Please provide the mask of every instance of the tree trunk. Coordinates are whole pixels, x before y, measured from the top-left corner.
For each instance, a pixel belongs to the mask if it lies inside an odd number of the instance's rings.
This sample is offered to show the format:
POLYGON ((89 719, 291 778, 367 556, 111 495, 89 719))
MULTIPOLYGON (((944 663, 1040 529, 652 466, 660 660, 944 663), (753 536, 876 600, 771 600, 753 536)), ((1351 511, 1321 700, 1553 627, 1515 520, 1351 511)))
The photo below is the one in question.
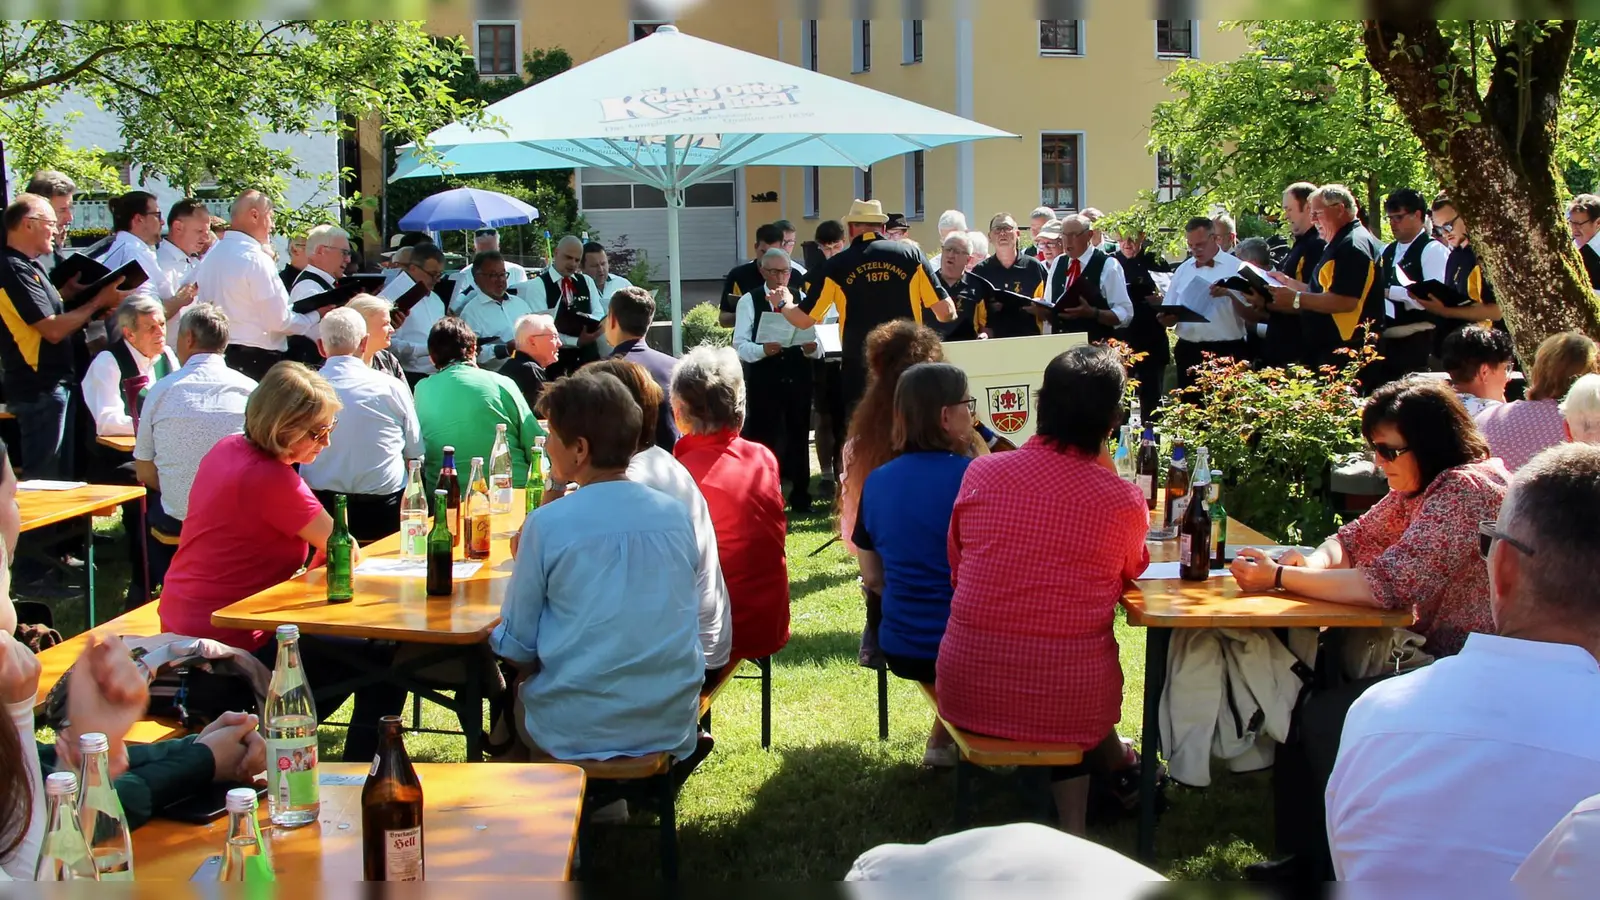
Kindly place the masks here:
POLYGON ((1433 20, 1367 21, 1364 36, 1368 60, 1383 80, 1429 155, 1430 163, 1468 226, 1473 245, 1482 259, 1524 364, 1530 366, 1539 343, 1552 334, 1575 329, 1600 340, 1600 307, 1588 283, 1565 222, 1560 178, 1554 159, 1555 131, 1562 82, 1573 51, 1577 23, 1514 23, 1513 35, 1544 27, 1544 38, 1526 49, 1522 66, 1516 61, 1523 48, 1510 43, 1500 52, 1487 96, 1480 97, 1467 65, 1433 20))

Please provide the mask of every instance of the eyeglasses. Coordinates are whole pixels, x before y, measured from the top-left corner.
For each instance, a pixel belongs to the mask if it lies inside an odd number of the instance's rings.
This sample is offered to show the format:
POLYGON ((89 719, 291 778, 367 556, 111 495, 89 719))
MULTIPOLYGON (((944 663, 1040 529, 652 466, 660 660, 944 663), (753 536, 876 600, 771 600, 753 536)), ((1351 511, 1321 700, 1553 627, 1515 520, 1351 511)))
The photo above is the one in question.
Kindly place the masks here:
POLYGON ((353 249, 346 247, 348 248, 340 248, 339 251, 343 257, 353 257, 353 249))
POLYGON ((1016 232, 1018 229, 1015 224, 1002 223, 994 226, 992 230, 998 234, 1004 234, 1016 232))
POLYGON ((1567 220, 1570 227, 1577 227, 1590 224, 1596 220, 1592 219, 1583 219, 1581 220, 1569 217, 1567 220))
POLYGON ((320 428, 314 429, 308 432, 308 438, 314 442, 319 443, 323 442, 329 439, 338 422, 337 416, 326 425, 320 428))
POLYGON ((55 228, 58 224, 58 220, 54 217, 50 217, 39 215, 26 216, 24 221, 35 220, 46 222, 50 227, 55 228))
POLYGON ((1436 223, 1434 229, 1436 233, 1447 234, 1454 234, 1456 224, 1459 220, 1459 216, 1446 222, 1440 222, 1436 223))
POLYGON ((791 273, 791 269, 786 268, 780 269, 767 268, 763 267, 761 271, 766 274, 775 276, 784 275, 788 275, 791 273))
POLYGON ((976 402, 976 398, 970 398, 954 403, 945 405, 951 407, 965 405, 970 415, 975 415, 977 410, 976 402))
POLYGON ((1498 541, 1508 544, 1531 558, 1536 552, 1526 544, 1497 529, 1495 521, 1482 521, 1479 525, 1479 555, 1486 560, 1489 556, 1494 542, 1498 541))
POLYGON ((1383 459, 1389 462, 1394 462, 1401 456, 1410 451, 1410 447, 1391 447, 1380 444, 1372 444, 1371 448, 1373 452, 1383 459))
POLYGON ((1395 212, 1386 214, 1387 221, 1395 222, 1404 220, 1414 215, 1419 215, 1419 213, 1413 212, 1395 212))
POLYGON ((437 279, 442 277, 444 273, 442 268, 438 269, 429 269, 416 264, 408 264, 408 268, 412 268, 416 270, 427 277, 437 279))

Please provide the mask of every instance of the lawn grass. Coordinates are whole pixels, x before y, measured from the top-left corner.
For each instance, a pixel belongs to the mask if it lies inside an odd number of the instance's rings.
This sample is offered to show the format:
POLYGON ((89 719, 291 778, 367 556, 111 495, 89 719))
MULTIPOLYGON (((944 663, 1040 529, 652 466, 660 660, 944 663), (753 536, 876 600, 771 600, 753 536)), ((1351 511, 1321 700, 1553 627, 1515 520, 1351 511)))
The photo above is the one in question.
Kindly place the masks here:
MULTIPOLYGON (((953 788, 951 772, 922 769, 919 764, 931 716, 915 685, 890 677, 890 740, 877 740, 876 675, 855 662, 864 614, 853 560, 838 543, 810 557, 834 532, 826 514, 796 519, 789 538, 793 638, 773 662, 773 746, 764 752, 759 746, 760 690, 756 680, 738 680, 720 694, 714 712, 715 751, 687 783, 678 802, 681 872, 684 879, 838 879, 861 852, 884 842, 923 842, 952 830, 953 788)), ((1271 849, 1272 815, 1268 774, 1230 775, 1218 765, 1213 787, 1203 790, 1173 787, 1157 834, 1158 870, 1176 879, 1237 879, 1243 866, 1266 858, 1271 849)), ((599 879, 654 878, 659 872, 654 828, 602 828, 589 869, 599 879)), ((978 779, 974 825, 1030 819, 1040 808, 1039 788, 1026 778, 997 776, 978 779)), ((1120 733, 1137 738, 1142 711, 1144 631, 1126 624, 1119 612, 1116 628, 1126 682, 1120 733)), ((99 597, 102 618, 117 614, 127 576, 123 548, 117 545, 98 549, 102 564, 99 597)), ((406 743, 416 761, 453 762, 465 759, 462 739, 451 735, 411 734, 406 743)), ((1132 817, 1092 832, 1095 840, 1132 855, 1137 821, 1132 817)), ((57 622, 67 634, 81 629, 81 600, 61 605, 57 622)), ((343 729, 324 726, 320 745, 326 758, 337 759, 343 744, 343 729)), ((456 728, 453 714, 424 703, 423 724, 440 729, 456 728)), ((652 816, 635 816, 635 825, 654 824, 652 816)), ((333 717, 347 722, 348 706, 333 717)))

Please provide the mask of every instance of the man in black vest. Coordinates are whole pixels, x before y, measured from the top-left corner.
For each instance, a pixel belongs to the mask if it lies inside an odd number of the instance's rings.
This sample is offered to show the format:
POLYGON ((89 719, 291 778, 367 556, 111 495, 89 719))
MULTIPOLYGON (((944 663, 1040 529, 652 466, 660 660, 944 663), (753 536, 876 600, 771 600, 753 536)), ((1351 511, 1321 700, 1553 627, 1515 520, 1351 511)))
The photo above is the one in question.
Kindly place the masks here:
MULTIPOLYGON (((289 286, 290 304, 333 290, 336 282, 343 273, 352 253, 348 235, 337 226, 325 224, 313 228, 304 239, 303 266, 285 266, 284 275, 292 268, 299 268, 299 273, 289 286)), ((323 358, 316 345, 316 340, 304 335, 294 334, 287 337, 288 347, 286 358, 314 368, 321 368, 323 358)))
MULTIPOLYGON (((1277 270, 1295 283, 1308 283, 1314 270, 1327 245, 1312 219, 1310 211, 1310 197, 1318 187, 1308 182, 1298 182, 1286 187, 1282 197, 1283 216, 1290 226, 1294 240, 1277 270)), ((1262 338, 1260 360, 1261 365, 1281 368, 1304 361, 1302 326, 1298 312, 1292 309, 1276 310, 1268 308, 1265 334, 1262 338)))
POLYGON ((1054 261, 1048 286, 1044 296, 1053 303, 1058 303, 1068 290, 1082 282, 1080 302, 1057 309, 1040 308, 1049 333, 1086 333, 1090 342, 1102 342, 1114 336, 1115 330, 1129 325, 1134 319, 1134 309, 1128 295, 1125 277, 1120 264, 1092 244, 1093 224, 1083 215, 1070 215, 1061 220, 1062 255, 1054 261))
POLYGON ((556 363, 546 370, 550 380, 575 371, 583 365, 601 358, 599 342, 603 333, 602 326, 607 316, 607 307, 599 298, 600 290, 589 277, 581 273, 584 243, 578 236, 566 235, 556 245, 551 265, 515 288, 515 292, 528 301, 532 312, 551 315, 561 336, 562 348, 556 363))
POLYGON ((1428 280, 1443 282, 1449 253, 1445 245, 1429 237, 1429 205, 1419 192, 1410 188, 1402 188, 1390 194, 1384 201, 1384 209, 1395 240, 1385 248, 1381 257, 1381 269, 1385 286, 1385 316, 1379 351, 1384 358, 1382 363, 1383 381, 1392 381, 1416 372, 1428 371, 1437 320, 1406 289, 1406 285, 1428 280))
POLYGON ((758 261, 764 284, 739 298, 733 337, 734 347, 745 369, 746 411, 742 436, 768 447, 778 460, 781 478, 789 483, 788 504, 796 513, 808 513, 811 507, 808 449, 810 425, 812 377, 811 361, 823 356, 814 334, 792 332, 798 343, 760 340, 761 323, 767 312, 782 317, 781 309, 789 301, 804 303, 804 296, 789 285, 791 266, 788 255, 779 248, 770 248, 758 261))
POLYGON ((775 247, 782 249, 784 233, 778 224, 765 224, 756 229, 754 242, 755 254, 751 259, 732 268, 726 275, 721 295, 719 310, 719 323, 724 327, 734 327, 739 298, 765 284, 759 270, 761 259, 768 249, 775 247))
POLYGON ((1569 205, 1567 216, 1570 230, 1576 244, 1592 289, 1600 291, 1600 196, 1593 194, 1582 194, 1575 197, 1569 205))
POLYGON ((1139 383, 1139 401, 1142 421, 1150 422, 1163 397, 1166 368, 1171 361, 1167 330, 1159 320, 1157 311, 1162 303, 1161 294, 1151 273, 1168 273, 1174 268, 1149 248, 1144 231, 1131 234, 1124 234, 1119 237, 1117 261, 1122 268, 1129 296, 1134 308, 1134 319, 1120 337, 1137 353, 1143 353, 1146 357, 1132 367, 1131 374, 1139 383))

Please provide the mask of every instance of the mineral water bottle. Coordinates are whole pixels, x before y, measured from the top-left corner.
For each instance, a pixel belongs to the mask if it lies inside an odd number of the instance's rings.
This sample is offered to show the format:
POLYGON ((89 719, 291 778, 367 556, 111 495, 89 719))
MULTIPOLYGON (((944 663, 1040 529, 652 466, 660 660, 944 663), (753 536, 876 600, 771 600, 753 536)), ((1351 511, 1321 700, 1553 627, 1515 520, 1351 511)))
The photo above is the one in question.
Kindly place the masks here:
POLYGON ((1134 427, 1125 425, 1120 428, 1120 436, 1114 454, 1113 459, 1118 475, 1125 481, 1134 482, 1136 475, 1136 449, 1133 445, 1134 427))
POLYGON ((79 821, 100 881, 133 881, 132 846, 128 821, 110 776, 109 745, 106 735, 101 733, 86 733, 80 737, 80 770, 81 798, 78 810, 79 821))
POLYGON ((271 821, 278 826, 293 827, 316 822, 320 808, 318 775, 317 716, 313 695, 305 676, 299 646, 299 626, 288 624, 277 627, 278 652, 265 706, 264 724, 268 749, 268 772, 271 821))
MULTIPOLYGON (((71 772, 54 772, 45 779, 46 813, 46 830, 34 872, 34 881, 99 880, 77 814, 77 776, 71 772)), ((32 747, 24 747, 25 751, 32 752, 32 747)))
POLYGON ((507 425, 503 423, 496 425, 496 435, 492 448, 490 459, 489 484, 490 509, 492 514, 503 514, 511 512, 513 497, 513 476, 512 459, 507 438, 507 425))
POLYGON ((275 880, 268 845, 262 838, 256 816, 257 803, 256 792, 251 788, 233 788, 226 793, 226 808, 229 818, 223 864, 218 881, 270 882, 275 880))
POLYGON ((408 478, 401 506, 401 558, 406 561, 419 562, 425 558, 429 511, 428 500, 421 475, 421 460, 409 460, 408 465, 408 478))

